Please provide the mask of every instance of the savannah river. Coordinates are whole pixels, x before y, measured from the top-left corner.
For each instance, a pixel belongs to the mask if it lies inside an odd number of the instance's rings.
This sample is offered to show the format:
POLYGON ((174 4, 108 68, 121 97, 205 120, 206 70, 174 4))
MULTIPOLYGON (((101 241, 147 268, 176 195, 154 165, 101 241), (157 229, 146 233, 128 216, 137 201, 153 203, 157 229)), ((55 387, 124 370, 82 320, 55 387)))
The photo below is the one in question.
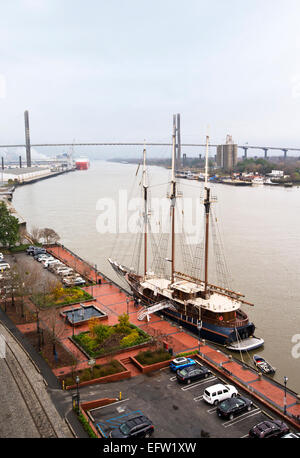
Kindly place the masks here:
MULTIPOLYGON (((247 306, 243 307, 257 327, 255 334, 265 340, 264 347, 258 350, 276 369, 275 379, 282 382, 285 375, 289 378, 288 386, 300 393, 300 349, 295 342, 300 340, 300 188, 296 187, 287 189, 282 187, 258 186, 237 188, 232 186, 215 184, 211 192, 218 197, 218 201, 215 205, 225 248, 226 261, 230 269, 233 279, 232 288, 245 294, 247 301, 254 303, 255 307, 247 306)), ((101 271, 111 278, 116 279, 107 260, 116 249, 116 238, 125 248, 127 240, 127 234, 99 233, 96 226, 97 219, 101 213, 101 205, 107 203, 118 206, 120 199, 119 190, 128 191, 132 189, 134 181, 138 181, 135 165, 93 161, 89 170, 72 172, 19 188, 15 191, 13 202, 16 209, 25 219, 29 230, 34 226, 41 228, 50 226, 60 235, 62 243, 97 267, 101 271)), ((170 172, 163 168, 151 166, 149 170, 154 195, 165 194, 170 172)), ((181 190, 189 197, 199 201, 201 183, 193 181, 183 180, 181 190)), ((110 230, 124 225, 124 214, 120 220, 110 222, 110 230)), ((242 356, 248 362, 248 354, 242 356)))

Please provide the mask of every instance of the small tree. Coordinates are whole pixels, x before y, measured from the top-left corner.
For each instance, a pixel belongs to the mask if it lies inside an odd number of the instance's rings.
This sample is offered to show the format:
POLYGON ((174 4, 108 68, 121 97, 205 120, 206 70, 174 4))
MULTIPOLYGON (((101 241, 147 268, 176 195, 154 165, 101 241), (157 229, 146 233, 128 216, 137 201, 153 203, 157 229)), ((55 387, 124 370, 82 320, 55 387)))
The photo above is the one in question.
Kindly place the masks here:
POLYGON ((53 229, 49 228, 45 228, 40 230, 40 237, 44 240, 45 244, 57 243, 60 238, 60 237, 53 229))
POLYGON ((129 315, 126 313, 123 314, 118 316, 118 319, 119 323, 117 326, 117 332, 123 333, 127 333, 131 330, 130 328, 129 315))
POLYGON ((6 246, 10 247, 14 246, 19 239, 19 223, 17 218, 11 215, 5 203, 2 200, 0 203, 0 242, 2 246, 6 246))
POLYGON ((40 233, 40 229, 34 226, 33 228, 32 226, 31 233, 30 232, 29 236, 32 241, 32 243, 36 244, 40 243, 41 236, 40 233))
POLYGON ((53 350, 53 354, 55 362, 57 363, 58 361, 58 356, 56 346, 58 341, 59 341, 63 334, 65 329, 64 322, 60 315, 58 310, 54 307, 53 307, 49 309, 48 309, 46 313, 43 315, 45 316, 44 321, 45 323, 48 327, 50 331, 50 336, 53 350))
POLYGON ((95 338, 96 336, 95 328, 99 325, 99 319, 97 317, 93 317, 89 319, 88 323, 90 334, 92 338, 95 338))

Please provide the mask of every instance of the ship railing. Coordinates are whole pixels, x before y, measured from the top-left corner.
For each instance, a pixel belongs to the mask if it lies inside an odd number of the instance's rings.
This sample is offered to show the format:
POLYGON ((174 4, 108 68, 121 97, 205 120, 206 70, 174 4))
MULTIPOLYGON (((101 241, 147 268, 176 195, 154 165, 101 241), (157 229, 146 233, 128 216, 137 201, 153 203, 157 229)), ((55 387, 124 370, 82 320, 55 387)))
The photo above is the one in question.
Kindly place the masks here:
POLYGON ((223 320, 219 320, 207 318, 204 316, 203 315, 203 320, 208 323, 211 324, 217 324, 218 326, 235 328, 236 327, 240 327, 245 325, 249 323, 248 317, 238 320, 227 320, 229 321, 223 320))

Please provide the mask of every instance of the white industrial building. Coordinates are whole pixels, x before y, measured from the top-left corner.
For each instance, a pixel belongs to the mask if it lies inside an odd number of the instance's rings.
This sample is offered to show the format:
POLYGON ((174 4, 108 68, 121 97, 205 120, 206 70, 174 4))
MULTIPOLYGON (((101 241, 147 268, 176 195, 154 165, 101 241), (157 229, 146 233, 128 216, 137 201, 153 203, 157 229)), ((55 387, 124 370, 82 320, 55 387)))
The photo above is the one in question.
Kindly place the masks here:
POLYGON ((20 183, 24 182, 50 174, 51 170, 49 165, 45 167, 38 167, 10 168, 6 168, 1 171, 1 182, 7 182, 10 180, 17 181, 20 183))

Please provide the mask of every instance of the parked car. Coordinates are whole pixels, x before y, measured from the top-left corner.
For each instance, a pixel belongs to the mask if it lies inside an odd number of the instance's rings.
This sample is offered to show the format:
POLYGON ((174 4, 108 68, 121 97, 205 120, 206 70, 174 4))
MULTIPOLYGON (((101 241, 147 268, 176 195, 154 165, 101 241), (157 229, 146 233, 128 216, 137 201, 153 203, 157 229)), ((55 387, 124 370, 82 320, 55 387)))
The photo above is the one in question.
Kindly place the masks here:
POLYGON ((83 285, 85 284, 85 280, 82 277, 78 276, 71 276, 69 277, 67 276, 63 278, 62 281, 65 285, 66 286, 78 286, 83 285))
POLYGON ((86 283, 84 279, 80 277, 76 278, 74 281, 74 285, 77 286, 84 285, 86 283))
POLYGON ((3 253, 0 253, 0 260, 1 262, 4 258, 3 253))
POLYGON ((43 261, 42 262, 42 263, 44 267, 45 268, 49 267, 51 265, 58 264, 56 263, 61 263, 60 261, 56 259, 51 260, 47 260, 47 259, 43 261))
POLYGON ((47 267, 49 271, 54 272, 52 273, 57 273, 57 269, 61 268, 63 265, 63 263, 61 261, 55 260, 57 262, 49 263, 49 265, 47 267))
POLYGON ((209 387, 205 389, 203 396, 203 399, 208 403, 212 405, 216 405, 220 402, 226 399, 233 397, 235 397, 238 393, 237 389, 234 386, 230 385, 219 384, 215 384, 215 385, 209 387))
POLYGON ((274 420, 272 421, 264 421, 256 425, 252 428, 250 429, 249 434, 250 437, 259 438, 266 438, 281 437, 289 433, 290 432, 289 428, 285 423, 280 420, 274 420))
POLYGON ((196 361, 190 358, 183 357, 179 357, 174 359, 170 362, 170 368, 171 370, 176 372, 176 371, 192 365, 197 364, 196 361))
POLYGON ((72 276, 73 274, 73 277, 75 273, 73 269, 72 268, 66 267, 63 272, 64 274, 64 276, 72 276))
POLYGON ((247 398, 243 397, 239 395, 239 396, 232 398, 230 398, 226 399, 219 404, 217 408, 217 414, 219 417, 228 418, 231 420, 237 415, 241 414, 241 413, 246 411, 250 411, 253 405, 253 402, 247 398))
POLYGON ((176 376, 178 381, 184 383, 190 384, 193 381, 200 380, 208 377, 211 373, 206 367, 195 364, 197 365, 189 366, 187 367, 177 371, 176 376))
POLYGON ((62 277, 63 278, 64 278, 68 276, 73 273, 73 271, 68 269, 64 270, 63 270, 57 273, 62 277))
POLYGON ((30 246, 28 247, 27 247, 26 251, 27 255, 32 255, 34 250, 34 249, 39 248, 34 246, 30 246))
POLYGON ((29 255, 33 255, 34 256, 40 254, 45 254, 47 253, 45 248, 39 247, 31 246, 26 249, 26 253, 29 255))
POLYGON ((0 271, 4 271, 5 270, 10 269, 10 265, 6 262, 0 262, 0 271))
POLYGON ((34 259, 40 262, 44 260, 48 260, 53 259, 55 258, 49 254, 45 253, 47 254, 40 254, 34 255, 34 259))
POLYGON ((63 264, 56 269, 56 273, 60 274, 62 272, 69 273, 73 272, 73 269, 72 269, 67 266, 63 264))
POLYGON ((151 421, 145 415, 140 415, 128 420, 117 427, 110 432, 109 437, 112 438, 146 438, 150 437, 153 433, 154 427, 151 421))

